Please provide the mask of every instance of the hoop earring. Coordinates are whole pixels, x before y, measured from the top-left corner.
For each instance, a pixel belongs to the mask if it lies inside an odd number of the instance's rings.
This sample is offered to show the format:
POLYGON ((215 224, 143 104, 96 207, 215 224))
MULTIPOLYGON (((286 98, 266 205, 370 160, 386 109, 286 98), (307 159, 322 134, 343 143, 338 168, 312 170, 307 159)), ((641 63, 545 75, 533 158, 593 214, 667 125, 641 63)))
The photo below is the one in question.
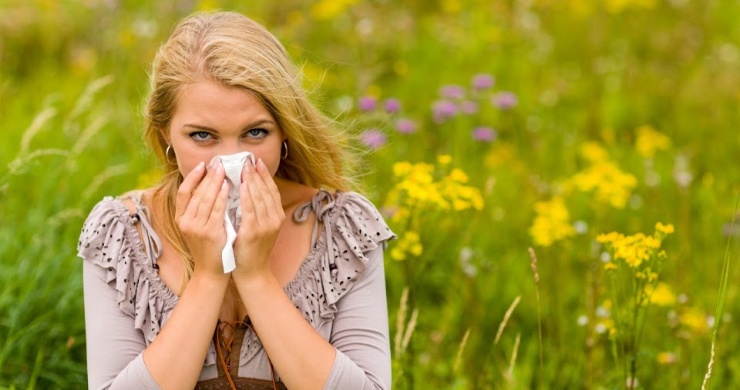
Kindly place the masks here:
POLYGON ((286 159, 288 156, 288 146, 286 141, 283 141, 282 146, 283 148, 284 146, 284 152, 281 157, 282 159, 286 159))
POLYGON ((175 164, 176 162, 176 161, 174 162, 170 161, 169 157, 169 153, 171 148, 170 144, 168 144, 166 149, 165 152, 165 159, 168 164, 175 164))

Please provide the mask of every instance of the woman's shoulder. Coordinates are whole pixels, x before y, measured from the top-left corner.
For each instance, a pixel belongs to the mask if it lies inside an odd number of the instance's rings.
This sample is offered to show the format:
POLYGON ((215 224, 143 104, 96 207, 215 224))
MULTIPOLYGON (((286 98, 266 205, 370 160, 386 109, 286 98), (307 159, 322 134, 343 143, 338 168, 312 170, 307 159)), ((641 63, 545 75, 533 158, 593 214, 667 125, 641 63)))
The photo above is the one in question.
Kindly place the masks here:
POLYGON ((162 322, 174 306, 177 298, 158 277, 153 262, 144 248, 149 239, 142 240, 139 229, 142 225, 150 226, 149 213, 143 199, 147 196, 145 190, 136 190, 115 197, 111 196, 105 197, 94 206, 82 228, 78 245, 78 254, 93 271, 90 277, 97 277, 103 280, 112 288, 116 290, 116 304, 121 311, 135 318, 135 327, 142 331, 148 343, 152 341, 159 331, 162 322))
POLYGON ((379 230, 383 230, 391 234, 382 214, 372 200, 362 193, 354 191, 337 191, 331 192, 324 190, 320 190, 312 200, 316 203, 323 204, 331 216, 333 220, 336 220, 349 218, 351 222, 359 223, 360 226, 376 227, 379 230))
POLYGON ((128 236, 136 232, 135 224, 142 218, 139 211, 143 204, 142 199, 145 190, 133 190, 117 196, 105 196, 98 203, 94 205, 83 224, 78 245, 79 256, 90 261, 94 257, 102 256, 102 251, 107 255, 109 251, 103 251, 110 247, 107 242, 112 241, 122 245, 129 245, 133 242, 128 236))

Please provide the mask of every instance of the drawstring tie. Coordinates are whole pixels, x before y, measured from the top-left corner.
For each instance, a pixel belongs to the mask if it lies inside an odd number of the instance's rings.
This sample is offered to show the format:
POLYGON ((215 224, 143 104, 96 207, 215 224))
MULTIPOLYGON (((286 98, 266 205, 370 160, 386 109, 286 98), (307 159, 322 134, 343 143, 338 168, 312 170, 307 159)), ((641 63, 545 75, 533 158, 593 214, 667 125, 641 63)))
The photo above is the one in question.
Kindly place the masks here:
MULTIPOLYGON (((331 225, 325 221, 325 216, 326 212, 334 207, 335 199, 329 191, 321 190, 312 198, 311 202, 307 203, 296 209, 293 216, 295 221, 299 223, 305 222, 313 209, 316 216, 312 232, 311 247, 315 247, 319 229, 319 224, 323 222, 324 233, 324 237, 331 237, 331 225)), ((333 242, 329 239, 327 242, 327 252, 331 254, 329 257, 329 267, 331 276, 335 278, 338 272, 335 262, 335 257, 333 242)))
MULTIPOLYGON (((234 339, 236 334, 236 327, 241 323, 238 321, 231 322, 227 321, 221 321, 219 318, 214 335, 214 341, 219 361, 225 374, 227 380, 232 390, 237 390, 233 380, 229 371, 230 367, 226 362, 227 359, 230 360, 230 356, 234 339), (222 331, 227 326, 232 329, 232 334, 227 339, 223 336, 222 331), (227 356, 225 357, 221 349, 221 342, 223 342, 226 350, 227 356)), ((266 354, 269 364, 270 362, 270 370, 274 390, 278 390, 278 387, 274 367, 269 357, 266 354)), ((257 334, 252 324, 248 316, 242 323, 248 327, 256 336, 257 334)))
POLYGON ((142 204, 138 198, 135 198, 136 213, 131 216, 142 226, 142 233, 145 239, 146 250, 151 258, 153 268, 158 269, 156 262, 159 257, 161 257, 163 250, 161 242, 150 223, 151 218, 150 217, 148 208, 142 204))

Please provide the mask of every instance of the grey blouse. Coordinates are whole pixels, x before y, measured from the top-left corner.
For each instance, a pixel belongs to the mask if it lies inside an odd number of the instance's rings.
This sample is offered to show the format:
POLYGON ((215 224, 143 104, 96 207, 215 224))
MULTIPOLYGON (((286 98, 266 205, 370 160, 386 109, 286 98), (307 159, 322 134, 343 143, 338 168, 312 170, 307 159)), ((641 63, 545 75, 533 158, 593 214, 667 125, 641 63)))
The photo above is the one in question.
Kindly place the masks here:
MULTIPOLYGON (((365 197, 353 192, 330 193, 321 190, 311 201, 299 207, 292 216, 297 223, 305 222, 312 211, 316 214, 310 253, 301 265, 295 277, 285 288, 286 293, 306 320, 337 349, 334 365, 326 384, 325 389, 388 389, 391 381, 390 353, 383 259, 386 241, 394 237, 377 210, 365 197)), ((130 213, 122 198, 106 197, 94 207, 83 226, 78 247, 78 255, 84 259, 84 298, 87 344, 88 380, 90 389, 158 389, 143 361, 141 353, 155 338, 170 316, 179 299, 158 276, 156 264, 161 244, 151 226, 148 210, 143 204, 139 194, 132 197, 136 212, 130 213), (142 235, 136 230, 137 223, 141 226, 142 235)), ((248 330, 241 347, 239 377, 270 379, 270 364, 258 338, 248 330)), ((217 378, 215 346, 211 343, 199 380, 217 378)))

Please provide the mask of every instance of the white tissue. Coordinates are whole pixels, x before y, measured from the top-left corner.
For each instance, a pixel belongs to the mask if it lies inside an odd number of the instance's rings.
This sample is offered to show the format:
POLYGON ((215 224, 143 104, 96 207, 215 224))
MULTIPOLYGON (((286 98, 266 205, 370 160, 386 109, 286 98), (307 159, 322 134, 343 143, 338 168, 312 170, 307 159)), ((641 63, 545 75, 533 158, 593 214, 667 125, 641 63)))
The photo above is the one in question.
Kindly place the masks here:
POLYGON ((241 178, 242 168, 248 159, 253 166, 255 163, 254 155, 249 152, 243 152, 235 154, 215 156, 211 161, 212 165, 216 160, 220 160, 224 168, 229 188, 228 197, 224 221, 224 226, 227 236, 225 245, 222 251, 222 261, 225 274, 231 272, 235 269, 235 258, 233 246, 236 238, 236 233, 241 222, 242 211, 239 199, 239 187, 242 182, 241 178))

